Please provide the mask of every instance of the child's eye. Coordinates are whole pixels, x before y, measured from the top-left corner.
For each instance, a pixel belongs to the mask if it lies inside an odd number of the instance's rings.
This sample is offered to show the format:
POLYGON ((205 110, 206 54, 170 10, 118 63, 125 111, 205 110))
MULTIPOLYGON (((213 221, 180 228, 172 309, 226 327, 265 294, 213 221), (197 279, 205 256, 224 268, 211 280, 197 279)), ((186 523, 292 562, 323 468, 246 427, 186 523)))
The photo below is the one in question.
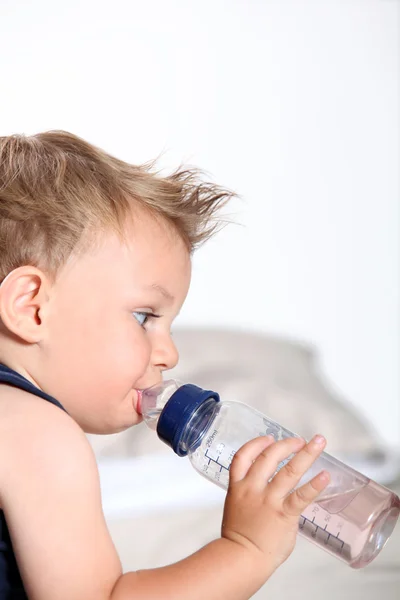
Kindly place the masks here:
POLYGON ((153 313, 151 313, 140 311, 134 311, 133 314, 138 322, 142 327, 146 324, 149 318, 159 318, 160 316, 153 313))

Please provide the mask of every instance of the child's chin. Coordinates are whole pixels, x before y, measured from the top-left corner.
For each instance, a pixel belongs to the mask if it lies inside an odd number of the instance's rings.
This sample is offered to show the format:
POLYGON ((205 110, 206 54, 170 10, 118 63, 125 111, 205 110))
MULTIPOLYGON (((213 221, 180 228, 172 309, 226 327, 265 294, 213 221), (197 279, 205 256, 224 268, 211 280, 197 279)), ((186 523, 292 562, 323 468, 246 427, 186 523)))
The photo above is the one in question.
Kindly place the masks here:
POLYGON ((128 418, 121 420, 121 418, 118 422, 97 424, 97 426, 92 426, 89 431, 85 429, 86 433, 90 433, 100 435, 108 435, 120 433, 127 430, 132 427, 139 424, 143 421, 143 417, 136 413, 132 412, 128 418))
POLYGON ((130 428, 143 422, 143 416, 139 414, 134 411, 132 411, 128 418, 125 422, 120 424, 120 426, 117 431, 114 432, 116 433, 119 431, 124 431, 130 428))

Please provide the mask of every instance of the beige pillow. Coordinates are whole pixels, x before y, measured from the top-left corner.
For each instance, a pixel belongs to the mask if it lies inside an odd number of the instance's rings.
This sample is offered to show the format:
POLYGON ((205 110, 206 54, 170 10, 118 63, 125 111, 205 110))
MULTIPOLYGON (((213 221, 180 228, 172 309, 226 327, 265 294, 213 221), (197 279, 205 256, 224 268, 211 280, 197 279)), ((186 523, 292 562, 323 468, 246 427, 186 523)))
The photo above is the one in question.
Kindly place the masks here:
MULTIPOLYGON (((327 451, 342 458, 368 457, 378 459, 382 454, 379 439, 370 426, 354 407, 338 395, 318 367, 318 355, 315 348, 285 339, 247 332, 211 329, 181 329, 173 335, 180 354, 179 365, 164 378, 175 378, 217 391, 223 400, 236 400, 249 404, 292 431, 309 439, 316 433, 323 433, 328 441, 327 451)), ((154 453, 161 454, 172 452, 144 423, 122 433, 109 436, 88 436, 98 457, 126 457, 154 453)))

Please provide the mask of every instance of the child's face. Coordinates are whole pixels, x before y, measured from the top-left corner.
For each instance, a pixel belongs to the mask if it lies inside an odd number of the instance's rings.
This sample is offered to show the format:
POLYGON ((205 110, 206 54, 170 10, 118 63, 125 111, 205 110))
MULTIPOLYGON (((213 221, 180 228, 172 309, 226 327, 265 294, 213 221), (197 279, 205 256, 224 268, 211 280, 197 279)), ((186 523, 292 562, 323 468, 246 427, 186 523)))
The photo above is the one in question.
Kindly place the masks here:
POLYGON ((129 225, 129 246, 124 246, 113 233, 104 236, 101 246, 79 258, 69 261, 54 284, 48 305, 46 335, 42 343, 39 384, 44 384, 86 432, 110 433, 122 430, 141 421, 141 417, 137 412, 138 390, 158 383, 162 378, 162 372, 175 366, 179 357, 170 335, 171 325, 186 297, 189 288, 191 273, 190 257, 181 239, 164 225, 158 223, 144 215, 133 225, 129 225))

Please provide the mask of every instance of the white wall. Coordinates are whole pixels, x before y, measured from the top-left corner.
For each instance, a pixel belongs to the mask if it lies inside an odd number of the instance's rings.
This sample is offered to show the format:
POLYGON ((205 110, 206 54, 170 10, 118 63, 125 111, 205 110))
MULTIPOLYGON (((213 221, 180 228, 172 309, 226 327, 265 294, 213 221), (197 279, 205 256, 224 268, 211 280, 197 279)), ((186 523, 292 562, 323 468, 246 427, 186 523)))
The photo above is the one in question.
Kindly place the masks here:
POLYGON ((245 227, 231 226, 201 250, 195 260, 195 275, 191 293, 180 320, 180 324, 210 324, 251 328, 310 341, 320 349, 323 368, 338 389, 366 413, 389 443, 400 445, 399 370, 399 68, 399 2, 386 0, 262 1, 183 0, 143 2, 136 0, 70 0, 66 2, 2 0, 0 4, 0 134, 60 128, 71 130, 127 160, 143 162, 166 150, 162 164, 171 167, 184 160, 207 169, 215 180, 236 190, 244 198, 229 209, 245 227))

